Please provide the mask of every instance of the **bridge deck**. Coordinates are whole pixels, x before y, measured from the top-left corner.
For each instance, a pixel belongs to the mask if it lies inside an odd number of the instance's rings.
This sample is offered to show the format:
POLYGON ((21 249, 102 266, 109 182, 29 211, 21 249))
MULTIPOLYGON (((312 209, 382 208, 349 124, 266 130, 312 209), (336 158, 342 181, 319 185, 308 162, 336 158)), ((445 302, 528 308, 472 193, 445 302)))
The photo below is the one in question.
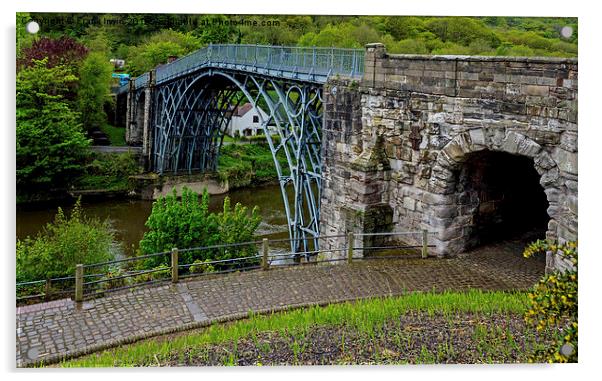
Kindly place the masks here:
MULTIPOLYGON (((172 62, 157 67, 155 82, 159 85, 174 79, 183 77, 202 69, 211 68, 229 69, 285 79, 319 83, 325 83, 328 77, 332 75, 337 75, 353 77, 361 77, 364 70, 364 49, 356 49, 253 45, 224 45, 210 45, 195 51, 172 62)), ((146 87, 150 83, 151 75, 147 72, 137 77, 133 81, 136 88, 146 87)), ((123 93, 129 91, 129 84, 120 87, 117 93, 123 93)))
POLYGON ((362 261, 348 265, 333 265, 307 266, 234 274, 143 289, 86 302, 78 309, 70 299, 17 308, 17 365, 24 366, 41 361, 50 362, 57 361, 63 356, 75 356, 147 337, 205 325, 219 319, 242 317, 250 311, 276 310, 291 306, 307 305, 382 296, 399 295, 407 291, 462 290, 477 288, 492 290, 525 289, 533 285, 543 273, 544 263, 535 259, 524 260, 521 255, 523 243, 505 242, 461 257, 448 259, 422 259, 362 261))

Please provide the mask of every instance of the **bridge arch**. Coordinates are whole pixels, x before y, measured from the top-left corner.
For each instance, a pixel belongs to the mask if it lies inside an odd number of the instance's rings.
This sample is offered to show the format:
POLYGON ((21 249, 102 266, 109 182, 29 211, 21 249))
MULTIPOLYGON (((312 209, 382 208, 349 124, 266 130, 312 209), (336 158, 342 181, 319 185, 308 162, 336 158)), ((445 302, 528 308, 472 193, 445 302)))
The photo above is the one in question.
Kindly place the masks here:
POLYGON ((543 147, 524 134, 510 130, 501 137, 485 128, 466 131, 455 136, 439 151, 429 184, 429 190, 444 197, 444 205, 428 211, 431 223, 438 228, 437 237, 443 251, 450 253, 462 252, 490 239, 505 238, 510 233, 524 233, 529 229, 539 229, 551 238, 555 237, 554 223, 558 218, 557 180, 559 171, 557 164, 543 147))
POLYGON ((288 229, 292 238, 291 249, 295 252, 307 252, 318 248, 321 165, 320 151, 322 112, 322 85, 318 84, 279 80, 265 76, 219 69, 207 69, 157 87, 155 96, 153 152, 153 170, 159 173, 171 172, 216 170, 219 151, 223 142, 224 133, 235 109, 246 99, 259 116, 261 126, 271 151, 278 176, 286 215, 289 222, 288 229), (288 166, 282 166, 278 156, 285 156, 288 166))

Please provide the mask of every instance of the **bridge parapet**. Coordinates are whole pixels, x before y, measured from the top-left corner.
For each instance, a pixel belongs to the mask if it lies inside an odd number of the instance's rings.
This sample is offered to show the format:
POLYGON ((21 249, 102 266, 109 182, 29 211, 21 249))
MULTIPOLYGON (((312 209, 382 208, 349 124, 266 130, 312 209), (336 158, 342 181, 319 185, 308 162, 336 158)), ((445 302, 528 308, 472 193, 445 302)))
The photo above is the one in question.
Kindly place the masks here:
MULTIPOLYGON (((370 44, 367 48, 366 68, 362 81, 363 86, 388 90, 395 90, 456 97, 492 99, 515 103, 536 104, 536 100, 530 97, 548 97, 552 99, 574 100, 577 90, 578 60, 570 58, 537 57, 468 56, 452 55, 431 56, 427 55, 387 54, 383 44, 370 44)), ((569 121, 576 122, 576 115, 566 115, 569 121)))

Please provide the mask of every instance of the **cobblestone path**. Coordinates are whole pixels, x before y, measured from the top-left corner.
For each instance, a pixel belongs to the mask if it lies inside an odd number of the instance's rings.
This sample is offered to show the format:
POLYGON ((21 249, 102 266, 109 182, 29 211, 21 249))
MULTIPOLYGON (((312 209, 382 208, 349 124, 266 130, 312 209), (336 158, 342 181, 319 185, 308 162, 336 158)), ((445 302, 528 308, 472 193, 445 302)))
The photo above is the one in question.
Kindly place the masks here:
POLYGON ((54 362, 65 356, 76 356, 154 335, 168 333, 180 329, 197 327, 222 318, 227 318, 253 311, 262 311, 300 305, 315 304, 379 296, 398 295, 411 291, 484 289, 489 290, 525 289, 531 287, 543 273, 545 264, 542 260, 522 258, 520 254, 523 245, 507 243, 489 247, 449 259, 383 259, 358 261, 351 264, 329 265, 310 265, 224 275, 149 288, 143 288, 85 302, 80 306, 67 299, 17 308, 16 353, 17 366, 25 366, 41 362, 54 362))

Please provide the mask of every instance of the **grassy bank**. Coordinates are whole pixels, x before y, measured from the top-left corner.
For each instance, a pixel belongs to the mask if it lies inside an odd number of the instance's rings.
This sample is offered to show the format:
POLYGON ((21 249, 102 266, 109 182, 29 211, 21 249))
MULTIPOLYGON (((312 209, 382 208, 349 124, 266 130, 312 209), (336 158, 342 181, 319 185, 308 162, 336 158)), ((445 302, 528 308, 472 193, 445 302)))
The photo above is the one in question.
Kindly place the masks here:
POLYGON ((471 291, 464 293, 415 293, 400 297, 367 300, 291 311, 262 316, 252 315, 246 320, 213 326, 196 331, 151 339, 61 363, 63 367, 218 365, 317 364, 469 362, 526 362, 528 354, 534 347, 542 345, 542 337, 536 337, 531 328, 525 327, 522 317, 527 305, 526 293, 515 293, 471 291))
POLYGON ((111 125, 105 122, 100 128, 108 137, 110 141, 112 146, 126 146, 127 144, 125 140, 125 128, 121 127, 116 127, 111 125))
POLYGON ((128 153, 108 153, 92 152, 91 156, 85 166, 84 174, 78 179, 74 185, 74 190, 92 190, 115 191, 125 191, 130 190, 129 176, 140 173, 140 169, 135 155, 128 153))
MULTIPOLYGON (((221 149, 218 166, 218 175, 222 181, 227 181, 231 189, 279 180, 277 174, 272 155, 268 145, 264 143, 255 143, 251 144, 236 144, 224 145, 221 149)), ((288 164, 284 155, 281 153, 278 157, 279 163, 284 170, 288 171, 288 164)))

